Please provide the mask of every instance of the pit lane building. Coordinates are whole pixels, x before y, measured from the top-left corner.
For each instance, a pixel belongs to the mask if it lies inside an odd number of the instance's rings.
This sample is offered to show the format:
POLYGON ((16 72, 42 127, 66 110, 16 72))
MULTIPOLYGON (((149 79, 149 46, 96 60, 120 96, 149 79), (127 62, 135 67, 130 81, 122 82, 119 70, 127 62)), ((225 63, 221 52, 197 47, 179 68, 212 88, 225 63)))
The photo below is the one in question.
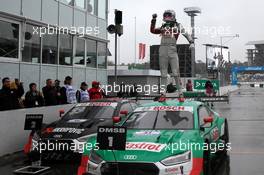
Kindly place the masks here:
POLYGON ((4 77, 19 78, 27 86, 29 83, 34 82, 43 87, 47 78, 58 79, 63 81, 65 76, 69 75, 73 77, 74 81, 74 86, 79 86, 80 82, 86 81, 90 84, 92 80, 97 80, 104 84, 107 82, 107 57, 108 53, 107 44, 108 43, 106 30, 108 14, 108 0, 0 0, 0 80, 4 77))

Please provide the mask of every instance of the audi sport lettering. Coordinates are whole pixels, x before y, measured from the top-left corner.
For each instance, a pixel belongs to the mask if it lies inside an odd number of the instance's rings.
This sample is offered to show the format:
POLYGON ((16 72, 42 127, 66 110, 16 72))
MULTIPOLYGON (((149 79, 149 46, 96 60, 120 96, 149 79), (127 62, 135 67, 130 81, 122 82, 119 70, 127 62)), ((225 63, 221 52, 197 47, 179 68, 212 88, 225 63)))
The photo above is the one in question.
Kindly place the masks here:
POLYGON ((66 133, 81 134, 84 130, 84 129, 70 128, 56 128, 51 132, 58 133, 66 133))

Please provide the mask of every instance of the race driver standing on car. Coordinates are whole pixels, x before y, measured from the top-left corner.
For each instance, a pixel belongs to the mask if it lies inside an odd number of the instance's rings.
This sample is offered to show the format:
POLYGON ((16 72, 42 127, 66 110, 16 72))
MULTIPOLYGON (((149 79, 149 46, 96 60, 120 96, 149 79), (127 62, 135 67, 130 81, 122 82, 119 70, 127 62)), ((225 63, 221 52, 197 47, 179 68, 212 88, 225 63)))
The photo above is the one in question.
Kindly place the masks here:
POLYGON ((159 52, 159 62, 161 74, 161 85, 166 88, 167 83, 168 65, 170 64, 172 72, 172 76, 175 80, 176 86, 180 94, 181 92, 181 84, 180 77, 179 64, 179 60, 177 52, 177 40, 180 34, 183 34, 185 38, 189 41, 190 44, 190 48, 194 46, 194 42, 192 38, 185 30, 181 24, 176 21, 176 17, 175 12, 174 10, 166 10, 163 15, 163 20, 164 22, 162 26, 158 28, 156 28, 156 22, 157 14, 153 14, 152 17, 150 31, 154 34, 160 34, 161 38, 161 42, 159 52))

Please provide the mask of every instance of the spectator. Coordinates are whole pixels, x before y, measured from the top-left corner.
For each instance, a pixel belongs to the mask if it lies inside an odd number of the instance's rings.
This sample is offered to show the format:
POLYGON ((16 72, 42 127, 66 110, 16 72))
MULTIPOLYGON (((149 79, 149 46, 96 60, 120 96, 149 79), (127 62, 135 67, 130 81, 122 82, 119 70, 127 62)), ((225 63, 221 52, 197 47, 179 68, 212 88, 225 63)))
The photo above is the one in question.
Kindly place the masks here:
POLYGON ((19 82, 21 81, 19 79, 15 79, 15 83, 17 87, 17 94, 20 100, 22 99, 20 98, 24 95, 25 91, 24 92, 23 82, 19 82))
POLYGON ((186 91, 193 91, 193 88, 192 81, 189 79, 186 84, 186 91))
POLYGON ((72 104, 77 103, 77 99, 76 94, 77 96, 77 92, 72 86, 72 77, 68 76, 66 76, 64 81, 64 85, 65 86, 61 87, 60 91, 61 97, 61 104, 72 104))
POLYGON ((96 81, 93 81, 92 84, 92 88, 90 88, 88 92, 89 92, 90 98, 92 100, 98 99, 102 99, 103 97, 102 92, 99 85, 100 85, 100 83, 96 81))
POLYGON ((6 77, 2 79, 2 89, 0 91, 0 111, 16 109, 20 108, 18 98, 17 91, 16 87, 17 88, 15 83, 12 84, 12 90, 11 87, 11 83, 9 78, 7 77, 6 77))
POLYGON ((90 99, 88 91, 88 85, 84 82, 82 82, 80 88, 81 89, 77 91, 77 101, 80 103, 88 102, 90 99))
POLYGON ((58 105, 58 99, 57 92, 53 84, 53 81, 51 79, 47 79, 46 81, 46 85, 47 86, 43 87, 42 91, 44 96, 45 104, 47 106, 58 105))
POLYGON ((211 81, 208 80, 205 85, 206 93, 207 96, 213 96, 213 92, 214 94, 213 89, 213 83, 212 85, 211 81))
POLYGON ((61 90, 60 81, 61 80, 56 79, 55 82, 55 87, 57 94, 57 99, 60 104, 61 99, 60 88, 61 90))
POLYGON ((42 95, 38 90, 37 92, 37 85, 35 83, 31 83, 29 86, 29 88, 30 90, 26 93, 25 98, 25 107, 30 108, 35 107, 39 107, 44 105, 44 99, 42 95))

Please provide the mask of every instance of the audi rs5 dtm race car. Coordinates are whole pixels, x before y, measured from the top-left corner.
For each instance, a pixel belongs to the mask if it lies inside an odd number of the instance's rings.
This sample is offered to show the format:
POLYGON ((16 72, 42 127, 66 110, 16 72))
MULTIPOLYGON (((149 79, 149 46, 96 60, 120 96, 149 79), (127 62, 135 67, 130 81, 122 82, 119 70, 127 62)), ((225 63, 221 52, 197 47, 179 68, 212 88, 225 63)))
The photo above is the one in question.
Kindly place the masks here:
POLYGON ((29 137, 28 143, 24 146, 24 151, 29 157, 33 161, 39 160, 41 155, 42 160, 74 160, 71 158, 80 158, 85 146, 91 146, 89 145, 84 145, 88 137, 96 133, 98 126, 113 126, 114 120, 117 116, 124 118, 137 107, 137 103, 128 100, 114 99, 108 99, 104 100, 100 100, 77 104, 58 120, 54 122, 43 127, 42 131, 36 132, 32 132, 29 137))
MULTIPOLYGON (((217 153, 226 155, 226 151, 231 149, 229 142, 228 124, 226 119, 221 117, 204 103, 196 101, 184 101, 184 99, 167 101, 150 103, 137 108, 134 112, 129 115, 126 120, 117 125, 127 128, 126 151, 108 150, 101 150, 97 147, 85 151, 82 158, 81 164, 78 169, 78 175, 169 175, 207 175, 211 174, 211 162, 217 153)), ((98 141, 95 135, 86 142, 94 144, 98 141)))

